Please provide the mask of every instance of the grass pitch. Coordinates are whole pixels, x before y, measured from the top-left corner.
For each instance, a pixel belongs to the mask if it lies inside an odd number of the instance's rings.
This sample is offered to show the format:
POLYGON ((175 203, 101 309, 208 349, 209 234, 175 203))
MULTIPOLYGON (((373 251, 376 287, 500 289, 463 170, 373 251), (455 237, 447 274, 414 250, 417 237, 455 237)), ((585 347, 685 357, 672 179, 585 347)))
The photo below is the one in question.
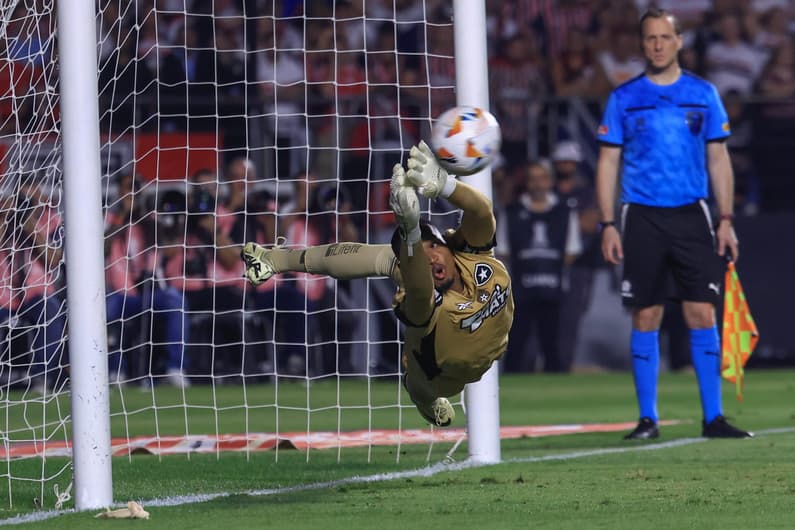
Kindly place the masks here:
MULTIPOLYGON (((435 465, 442 460, 452 444, 429 446, 401 446, 398 460, 395 447, 326 450, 273 452, 159 457, 144 455, 113 459, 115 501, 140 500, 151 514, 150 522, 93 520, 93 513, 69 513, 24 526, 61 529, 137 525, 180 528, 404 528, 408 525, 439 528, 761 528, 792 528, 795 517, 795 375, 790 371, 751 371, 747 377, 744 403, 737 404, 730 385, 724 385, 724 412, 739 426, 764 433, 751 440, 700 440, 700 413, 696 380, 693 375, 665 374, 661 377, 659 405, 661 418, 682 420, 681 424, 663 428, 659 441, 642 443, 621 441, 621 433, 597 433, 502 441, 503 464, 465 469, 435 465), (210 501, 161 506, 154 499, 195 500, 198 494, 221 494, 210 501), (393 480, 358 482, 353 478, 406 471, 393 480), (428 477, 411 471, 426 469, 428 477)), ((192 387, 186 397, 191 404, 214 400, 224 411, 180 408, 181 393, 167 387, 146 393, 131 389, 114 394, 113 411, 121 410, 123 396, 128 419, 114 415, 113 436, 151 434, 153 406, 174 405, 174 409, 158 409, 160 433, 185 434, 186 420, 191 432, 269 431, 278 411, 281 431, 336 429, 336 412, 328 403, 353 403, 369 395, 372 404, 394 402, 395 381, 378 383, 367 393, 362 380, 340 384, 280 385, 279 403, 295 402, 296 410, 275 410, 268 406, 272 385, 247 386, 246 399, 253 409, 234 406, 242 391, 240 387, 192 387)), ((500 379, 502 425, 516 425, 634 421, 637 415, 630 374, 506 376, 500 379)), ((405 428, 423 425, 413 410, 384 407, 370 414, 367 407, 351 410, 342 427, 361 428, 362 420, 380 428, 391 428, 402 413, 405 428)), ((33 511, 23 499, 40 494, 33 484, 14 481, 15 508, 0 510, 0 518, 33 511)), ((39 458, 13 462, 15 476, 39 472, 43 463, 39 458)), ((466 459, 465 443, 452 455, 459 461, 466 459)), ((63 466, 63 462, 52 458, 43 465, 63 466)), ((464 426, 463 413, 455 422, 464 426)))

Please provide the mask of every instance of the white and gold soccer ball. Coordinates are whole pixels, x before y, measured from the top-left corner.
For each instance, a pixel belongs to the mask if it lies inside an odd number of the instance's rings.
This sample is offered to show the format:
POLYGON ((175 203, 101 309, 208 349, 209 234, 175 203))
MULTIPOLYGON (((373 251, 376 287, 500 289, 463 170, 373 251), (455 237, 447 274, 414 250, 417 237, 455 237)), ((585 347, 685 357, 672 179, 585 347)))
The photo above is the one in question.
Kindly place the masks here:
POLYGON ((500 127, 495 117, 485 109, 472 106, 457 106, 442 113, 433 124, 431 139, 431 147, 440 165, 449 172, 458 175, 469 175, 479 171, 492 162, 499 152, 501 143, 501 134, 500 127))

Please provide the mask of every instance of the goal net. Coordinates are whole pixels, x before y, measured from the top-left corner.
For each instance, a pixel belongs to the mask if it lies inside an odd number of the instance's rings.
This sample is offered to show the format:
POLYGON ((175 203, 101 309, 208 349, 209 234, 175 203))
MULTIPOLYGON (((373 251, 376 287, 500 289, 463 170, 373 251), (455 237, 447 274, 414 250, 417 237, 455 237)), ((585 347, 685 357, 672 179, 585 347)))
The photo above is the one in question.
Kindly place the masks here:
MULTIPOLYGON (((395 225, 386 200, 392 164, 405 161, 409 147, 429 135, 432 118, 456 103, 451 3, 435 1, 288 2, 171 0, 99 0, 96 18, 111 419, 112 453, 119 455, 271 450, 275 459, 285 448, 304 450, 309 461, 316 450, 365 461, 401 458, 393 444, 434 443, 415 429, 427 429, 400 385, 400 330, 390 307, 394 288, 386 278, 338 282, 322 276, 282 274, 256 289, 244 284, 239 252, 244 241, 291 247, 346 241, 388 243, 395 225)), ((31 497, 51 508, 71 483, 67 323, 62 227, 59 94, 54 0, 20 0, 4 3, 0 33, 0 169, 0 230, 0 306, 2 351, 0 361, 2 481, 7 484, 9 505, 31 497)), ((439 227, 454 226, 458 214, 441 202, 422 206, 439 227)))

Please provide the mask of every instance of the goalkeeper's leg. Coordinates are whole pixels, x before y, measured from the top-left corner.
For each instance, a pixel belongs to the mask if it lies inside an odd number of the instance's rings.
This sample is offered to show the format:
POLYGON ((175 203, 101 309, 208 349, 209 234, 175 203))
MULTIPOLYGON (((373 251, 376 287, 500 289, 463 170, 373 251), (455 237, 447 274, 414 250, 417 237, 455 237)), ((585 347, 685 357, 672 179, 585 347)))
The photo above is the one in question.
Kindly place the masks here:
POLYGON ((246 265, 246 276, 253 285, 259 285, 274 275, 283 272, 303 272, 326 275, 342 280, 368 277, 390 277, 397 279, 397 259, 389 245, 375 245, 347 242, 315 246, 302 249, 266 248, 250 241, 243 248, 241 256, 246 265))
MULTIPOLYGON (((438 427, 448 427, 455 418, 455 410, 446 396, 452 396, 460 393, 464 385, 440 375, 430 380, 419 364, 414 352, 408 351, 404 347, 404 365, 406 372, 403 377, 403 384, 416 408, 422 417, 431 424, 438 427)), ((408 329, 407 333, 416 333, 421 331, 408 329)))

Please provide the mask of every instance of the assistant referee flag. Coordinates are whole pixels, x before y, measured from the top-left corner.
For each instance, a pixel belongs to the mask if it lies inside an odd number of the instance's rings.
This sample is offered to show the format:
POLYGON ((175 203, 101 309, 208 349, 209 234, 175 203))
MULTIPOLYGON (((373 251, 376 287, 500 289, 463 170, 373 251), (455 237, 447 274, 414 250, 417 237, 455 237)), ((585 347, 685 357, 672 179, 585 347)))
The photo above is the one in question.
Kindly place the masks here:
POLYGON ((759 334, 755 323, 750 312, 734 263, 730 261, 725 274, 725 286, 722 335, 722 351, 721 374, 723 378, 735 384, 737 399, 742 402, 744 366, 752 353, 759 339, 759 334))

